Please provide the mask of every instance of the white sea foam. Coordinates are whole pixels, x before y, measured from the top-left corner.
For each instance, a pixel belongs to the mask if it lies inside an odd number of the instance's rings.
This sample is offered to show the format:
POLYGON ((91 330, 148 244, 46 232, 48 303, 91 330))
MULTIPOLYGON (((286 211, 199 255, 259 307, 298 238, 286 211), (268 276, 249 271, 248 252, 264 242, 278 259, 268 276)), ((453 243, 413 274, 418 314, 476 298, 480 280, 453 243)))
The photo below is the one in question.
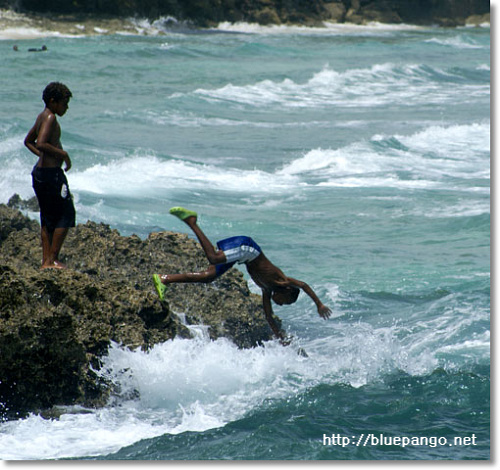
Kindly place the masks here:
MULTIPOLYGON (((121 394, 108 406, 99 410, 67 408, 61 418, 47 421, 36 414, 24 419, 0 424, 0 459, 42 459, 104 455, 143 439, 166 434, 176 434, 187 431, 199 432, 220 426, 243 417, 249 411, 259 408, 265 400, 284 400, 319 383, 348 383, 356 387, 366 384, 384 374, 405 366, 408 356, 397 339, 395 327, 376 327, 363 323, 340 326, 331 322, 324 330, 323 336, 304 345, 311 356, 307 359, 297 354, 297 345, 285 348, 273 340, 264 346, 243 351, 226 339, 210 340, 200 327, 194 340, 176 339, 155 346, 148 352, 127 350, 113 344, 100 372, 121 387, 121 394)), ((412 367, 419 363, 419 372, 431 370, 437 364, 433 355, 420 354, 412 359, 412 367)))
POLYGON ((470 97, 475 96, 479 97, 489 94, 489 85, 470 85, 454 83, 452 88, 446 79, 456 82, 458 76, 454 73, 417 64, 398 65, 392 63, 376 64, 370 68, 350 69, 344 72, 332 70, 328 65, 305 83, 298 83, 288 78, 280 82, 266 80, 250 85, 234 85, 230 83, 218 89, 198 89, 194 93, 200 97, 209 101, 233 102, 253 106, 281 105, 292 108, 321 108, 333 106, 344 107, 369 107, 398 104, 405 107, 413 104, 421 104, 424 100, 426 104, 456 102, 457 87, 463 89, 463 95, 470 97))
POLYGON ((155 36, 159 35, 165 32, 166 25, 178 25, 178 21, 173 17, 167 16, 169 17, 161 17, 156 20, 151 21, 151 20, 144 18, 131 18, 130 21, 135 27, 138 34, 142 35, 155 36))
POLYGON ((418 30, 423 28, 405 24, 391 25, 375 22, 371 22, 363 25, 358 25, 351 23, 341 23, 324 22, 322 27, 311 27, 292 25, 262 25, 255 23, 237 22, 233 23, 229 22, 220 22, 216 29, 218 31, 254 34, 285 35, 321 35, 332 36, 352 34, 359 35, 372 35, 395 31, 418 30))
MULTIPOLYGON (((219 165, 215 161, 210 164, 197 163, 180 157, 164 159, 142 150, 133 155, 120 157, 116 154, 110 155, 107 163, 99 163, 82 170, 75 166, 68 175, 72 192, 76 195, 81 192, 102 196, 154 197, 181 190, 207 190, 257 195, 278 194, 287 194, 295 191, 298 185, 325 187, 380 187, 424 189, 428 188, 447 189, 460 189, 460 181, 476 180, 485 182, 482 186, 462 185, 462 191, 489 192, 488 182, 490 177, 489 155, 490 133, 489 122, 445 127, 431 126, 411 135, 399 135, 393 136, 375 135, 369 140, 362 140, 337 149, 314 148, 275 171, 268 172, 256 169, 240 169, 219 165)), ((0 200, 5 202, 16 192, 24 198, 32 196, 30 173, 33 162, 25 158, 10 157, 22 152, 22 138, 12 137, 3 141, 0 151, 0 158, 5 161, 4 170, 6 177, 0 181, 0 200)), ((475 212, 480 208, 476 206, 466 210, 475 212)))
POLYGON ((487 305, 482 306, 462 301, 462 294, 452 294, 430 303, 428 310, 425 314, 425 321, 415 318, 409 319, 407 327, 411 326, 412 334, 407 336, 403 342, 404 348, 409 358, 407 371, 412 374, 419 374, 423 373, 414 358, 420 357, 424 354, 430 356, 435 365, 441 364, 447 368, 460 368, 464 363, 484 360, 488 361, 490 356, 490 333, 486 325, 481 332, 474 333, 471 338, 468 332, 473 324, 477 325, 483 322, 489 326, 489 309, 487 305))
POLYGON ((98 164, 80 172, 73 173, 71 177, 71 186, 74 191, 85 191, 100 195, 133 195, 152 196, 167 190, 186 189, 194 190, 205 189, 240 192, 273 192, 287 190, 294 185, 295 177, 284 175, 280 178, 276 178, 274 174, 258 170, 241 170, 209 165, 198 164, 178 159, 162 160, 154 157, 130 157, 104 164, 98 164), (168 185, 164 184, 168 179, 168 185))
POLYGON ((288 350, 276 344, 270 344, 265 348, 241 350, 226 340, 211 341, 201 336, 193 340, 174 340, 156 346, 148 353, 124 350, 114 345, 105 361, 106 375, 118 383, 122 388, 124 398, 106 408, 88 413, 75 413, 70 410, 59 419, 49 421, 33 415, 24 420, 0 424, 0 457, 4 459, 35 459, 107 454, 139 440, 168 433, 175 434, 186 431, 201 431, 220 426, 243 415, 248 410, 259 406, 263 400, 280 397, 290 392, 295 385, 286 385, 286 377, 290 371, 304 368, 303 359, 293 350, 288 350), (131 390, 139 391, 140 399, 130 400, 126 398, 131 390))
MULTIPOLYGON (((314 149, 283 167, 277 174, 302 177, 315 182, 320 186, 357 187, 380 187, 457 189, 457 180, 476 179, 486 181, 490 179, 489 156, 489 140, 490 134, 489 123, 445 127, 433 126, 409 136, 388 136, 376 135, 369 141, 362 141, 337 149, 314 149)), ((464 190, 480 191, 484 189, 468 185, 464 190)))
POLYGON ((479 163, 485 163, 484 156, 490 152, 490 122, 483 123, 474 123, 466 125, 445 126, 432 126, 422 131, 410 136, 396 136, 401 142, 409 147, 414 151, 421 153, 427 153, 431 152, 451 161, 460 161, 465 164, 471 161, 471 167, 475 166, 479 163))
POLYGON ((473 39, 465 38, 462 35, 454 37, 445 39, 439 38, 432 38, 425 41, 425 42, 438 44, 440 45, 462 49, 477 49, 486 47, 488 46, 483 46, 475 42, 473 39))
MULTIPOLYGON (((31 171, 36 161, 35 155, 31 160, 19 157, 22 153, 24 146, 23 144, 24 136, 18 135, 5 138, 5 140, 0 140, 0 162, 2 166, 2 177, 0 180, 0 202, 7 202, 10 197, 15 193, 26 199, 33 195, 31 187, 31 171)), ((9 135, 8 129, 6 134, 9 135)))
MULTIPOLYGON (((274 340, 256 348, 242 350, 225 338, 210 340, 205 326, 190 326, 194 339, 178 338, 156 345, 149 351, 129 350, 113 343, 99 373, 116 384, 119 391, 107 407, 96 410, 68 407, 59 419, 46 420, 37 415, 0 424, 0 459, 42 459, 106 455, 143 439, 189 431, 200 432, 240 419, 253 410, 261 408, 264 401, 285 400, 317 385, 345 383, 355 387, 366 385, 396 371, 403 371, 411 375, 425 375, 440 367, 454 369, 468 363, 489 360, 488 308, 458 293, 429 301, 420 308, 406 314, 401 325, 395 318, 368 317, 362 321, 324 321, 310 312, 295 311, 295 315, 308 315, 310 328, 321 328, 321 334, 314 334, 312 339, 303 339, 285 348, 274 340), (304 347, 310 356, 306 359, 296 353, 298 345, 304 347), (478 331, 472 337, 467 333, 471 327, 478 331), (485 324, 484 330, 473 325, 485 324)), ((334 304, 344 298, 337 285, 327 285, 328 296, 334 304)))
POLYGON ((31 168, 16 158, 9 163, 9 166, 4 169, 2 179, 0 179, 0 203, 6 203, 12 195, 17 193, 24 199, 30 199, 33 195, 31 176, 31 168))

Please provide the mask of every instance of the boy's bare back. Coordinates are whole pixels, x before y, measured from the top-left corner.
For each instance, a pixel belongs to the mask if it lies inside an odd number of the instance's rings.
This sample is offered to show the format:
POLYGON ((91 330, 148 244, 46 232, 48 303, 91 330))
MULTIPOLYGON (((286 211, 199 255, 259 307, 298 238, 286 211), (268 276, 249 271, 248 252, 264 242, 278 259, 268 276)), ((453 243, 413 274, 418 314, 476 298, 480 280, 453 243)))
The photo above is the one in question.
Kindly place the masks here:
POLYGON ((248 263, 247 264, 247 270, 250 275, 256 284, 262 289, 272 291, 274 287, 286 284, 287 278, 281 269, 272 264, 262 252, 256 259, 248 263))

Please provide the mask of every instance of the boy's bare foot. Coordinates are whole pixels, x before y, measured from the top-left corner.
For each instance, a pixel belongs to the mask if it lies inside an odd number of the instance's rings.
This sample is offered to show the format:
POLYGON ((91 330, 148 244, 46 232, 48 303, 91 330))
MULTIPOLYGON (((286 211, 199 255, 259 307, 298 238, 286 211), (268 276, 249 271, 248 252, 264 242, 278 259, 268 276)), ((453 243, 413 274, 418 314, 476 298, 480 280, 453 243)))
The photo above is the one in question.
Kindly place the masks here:
POLYGON ((57 261, 55 261, 51 263, 43 264, 40 269, 67 269, 67 266, 59 261, 55 260, 57 261))

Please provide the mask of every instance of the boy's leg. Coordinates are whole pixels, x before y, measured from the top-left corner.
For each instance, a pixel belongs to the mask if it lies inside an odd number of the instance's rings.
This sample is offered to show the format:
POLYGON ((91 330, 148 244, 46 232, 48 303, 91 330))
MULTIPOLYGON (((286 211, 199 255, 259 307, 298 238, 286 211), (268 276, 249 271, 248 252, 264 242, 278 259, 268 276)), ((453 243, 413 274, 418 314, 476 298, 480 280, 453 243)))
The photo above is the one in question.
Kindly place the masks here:
POLYGON ((41 229, 42 256, 42 267, 46 265, 48 262, 50 258, 50 251, 52 240, 52 235, 49 231, 46 226, 42 226, 41 229))
POLYGON ((161 275, 160 278, 162 283, 166 284, 173 283, 209 283, 213 281, 216 277, 216 269, 214 265, 210 265, 205 271, 201 272, 186 273, 174 274, 161 275))
POLYGON ((69 228, 56 228, 53 235, 51 248, 52 254, 52 259, 54 263, 62 264, 58 259, 61 248, 69 231, 69 228))
POLYGON ((217 252, 209 240, 197 224, 197 213, 179 207, 170 209, 170 213, 186 223, 193 231, 197 237, 207 257, 211 264, 205 271, 201 272, 173 274, 159 275, 154 273, 153 280, 160 300, 164 300, 166 287, 164 286, 171 283, 211 283, 217 276, 216 264, 226 263, 226 258, 223 252, 217 252))
POLYGON ((188 211, 182 208, 172 208, 169 212, 184 221, 191 229, 195 234, 199 241, 209 261, 213 265, 222 264, 227 261, 225 254, 221 251, 216 251, 213 245, 204 233, 197 223, 197 216, 195 212, 188 211))
POLYGON ((197 224, 197 220, 193 217, 185 221, 190 227, 195 234, 199 241, 210 263, 214 265, 226 263, 227 259, 223 251, 216 251, 213 245, 210 241, 206 236, 202 230, 197 224))
POLYGON ((153 279, 156 290, 161 301, 165 299, 166 284, 175 283, 211 283, 216 277, 216 269, 214 265, 210 265, 205 272, 173 274, 162 275, 154 274, 153 279))
POLYGON ((58 260, 59 253, 66 237, 69 231, 69 228, 56 228, 51 235, 50 240, 50 246, 48 256, 47 258, 44 258, 44 263, 41 268, 66 268, 66 266, 58 260))

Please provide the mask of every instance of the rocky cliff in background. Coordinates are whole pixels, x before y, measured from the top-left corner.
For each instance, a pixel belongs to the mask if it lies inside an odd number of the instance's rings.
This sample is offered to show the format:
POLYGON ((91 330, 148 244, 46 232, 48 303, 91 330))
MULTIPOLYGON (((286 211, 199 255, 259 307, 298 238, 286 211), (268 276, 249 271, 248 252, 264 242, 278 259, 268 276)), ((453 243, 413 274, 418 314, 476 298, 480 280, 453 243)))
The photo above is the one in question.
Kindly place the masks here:
MULTIPOLYGON (((112 340, 127 347, 147 349, 156 344, 176 337, 190 337, 190 331, 174 312, 185 312, 186 324, 207 324, 211 338, 227 337, 243 348, 254 346, 271 338, 271 332, 262 313, 260 296, 251 294, 241 272, 235 268, 211 285, 170 285, 167 302, 159 302, 151 280, 151 274, 199 270, 208 264, 198 244, 186 235, 170 232, 152 233, 145 241, 136 236, 124 237, 107 225, 88 222, 71 230, 63 247, 61 260, 69 266, 68 270, 40 270, 41 250, 38 223, 16 209, 0 203, 0 417, 18 417, 29 411, 44 410, 56 405, 81 404, 87 406, 100 406, 106 403, 113 386, 104 382, 92 369, 99 369, 101 356, 106 353, 112 340)), ((21 201, 11 198, 10 206, 21 201)))
POLYGON ((489 20, 490 4, 489 0, 91 0, 0 0, 0 7, 16 9, 18 11, 45 14, 53 17, 59 15, 103 15, 119 17, 132 16, 140 16, 155 19, 161 16, 171 16, 180 21, 188 21, 199 27, 214 26, 221 22, 256 22, 262 24, 278 24, 287 23, 307 25, 317 25, 325 21, 362 24, 373 21, 385 23, 402 23, 422 25, 437 24, 443 26, 455 26, 467 23, 478 24, 489 20))

